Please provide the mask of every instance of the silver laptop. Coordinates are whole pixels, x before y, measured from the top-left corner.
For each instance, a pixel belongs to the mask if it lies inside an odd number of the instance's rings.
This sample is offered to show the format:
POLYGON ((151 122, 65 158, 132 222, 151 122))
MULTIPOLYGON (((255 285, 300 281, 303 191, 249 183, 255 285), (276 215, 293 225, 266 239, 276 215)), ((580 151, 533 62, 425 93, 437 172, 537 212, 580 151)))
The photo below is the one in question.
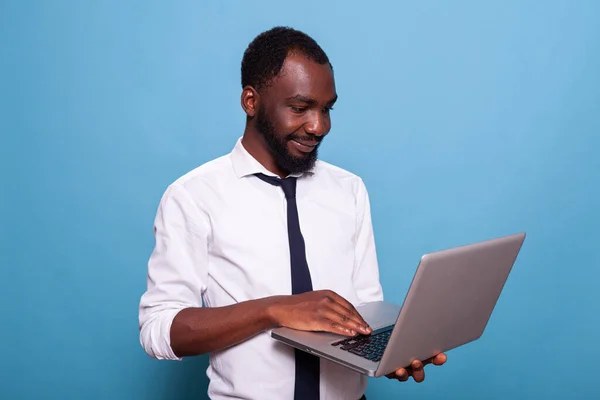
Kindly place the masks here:
POLYGON ((477 339, 482 335, 524 241, 525 232, 495 239, 427 254, 422 257, 402 306, 384 302, 369 303, 359 306, 357 310, 374 331, 369 335, 358 335, 351 338, 330 333, 299 331, 287 328, 275 328, 270 335, 275 339, 296 348, 343 365, 368 376, 379 377, 395 371, 399 368, 409 366, 414 359, 425 360, 441 352, 446 352, 477 339))

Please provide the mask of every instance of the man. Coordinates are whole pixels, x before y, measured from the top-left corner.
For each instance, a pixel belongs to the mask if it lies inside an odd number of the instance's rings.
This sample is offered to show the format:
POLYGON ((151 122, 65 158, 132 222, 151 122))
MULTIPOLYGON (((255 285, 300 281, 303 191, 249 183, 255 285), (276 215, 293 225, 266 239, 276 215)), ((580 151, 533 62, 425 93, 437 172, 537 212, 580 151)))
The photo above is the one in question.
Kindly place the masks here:
MULTIPOLYGON (((366 386, 365 377, 346 368, 293 349, 270 338, 269 331, 278 326, 314 331, 327 331, 344 335, 369 334, 371 330, 353 306, 382 299, 368 197, 364 184, 359 177, 317 159, 318 148, 331 127, 330 112, 337 98, 332 68, 327 56, 315 41, 303 33, 292 29, 277 27, 261 34, 249 45, 243 56, 241 105, 247 116, 245 131, 231 153, 196 168, 171 184, 161 200, 155 222, 156 245, 148 264, 148 287, 141 299, 139 312, 141 344, 147 353, 156 359, 173 359, 210 353, 208 396, 214 399, 344 399, 357 400, 363 396, 366 386)), ((424 363, 415 362, 412 368, 399 370, 390 376, 405 382, 411 375, 418 383, 424 379, 423 363, 443 364, 447 358, 442 354, 424 363)))

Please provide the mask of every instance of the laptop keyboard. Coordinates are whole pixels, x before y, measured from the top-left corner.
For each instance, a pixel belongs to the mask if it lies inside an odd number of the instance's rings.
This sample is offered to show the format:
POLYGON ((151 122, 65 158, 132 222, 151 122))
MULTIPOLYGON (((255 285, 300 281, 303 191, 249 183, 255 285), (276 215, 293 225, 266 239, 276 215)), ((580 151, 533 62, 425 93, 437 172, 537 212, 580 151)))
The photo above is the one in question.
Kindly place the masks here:
POLYGON ((392 330, 389 330, 381 333, 370 335, 361 335, 332 343, 332 346, 341 346, 340 349, 347 351, 369 360, 376 362, 380 361, 389 340, 392 330))

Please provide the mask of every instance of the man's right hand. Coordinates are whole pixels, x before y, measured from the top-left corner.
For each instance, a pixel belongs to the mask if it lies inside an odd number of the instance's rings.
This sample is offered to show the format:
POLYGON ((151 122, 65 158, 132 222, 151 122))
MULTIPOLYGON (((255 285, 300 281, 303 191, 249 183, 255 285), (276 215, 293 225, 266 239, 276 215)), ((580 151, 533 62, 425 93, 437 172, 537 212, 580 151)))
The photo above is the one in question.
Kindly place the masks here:
POLYGON ((268 308, 269 315, 273 318, 276 325, 304 331, 322 331, 349 336, 353 336, 357 334, 370 334, 372 330, 356 310, 352 304, 334 292, 329 290, 314 291, 296 295, 272 297, 268 308))

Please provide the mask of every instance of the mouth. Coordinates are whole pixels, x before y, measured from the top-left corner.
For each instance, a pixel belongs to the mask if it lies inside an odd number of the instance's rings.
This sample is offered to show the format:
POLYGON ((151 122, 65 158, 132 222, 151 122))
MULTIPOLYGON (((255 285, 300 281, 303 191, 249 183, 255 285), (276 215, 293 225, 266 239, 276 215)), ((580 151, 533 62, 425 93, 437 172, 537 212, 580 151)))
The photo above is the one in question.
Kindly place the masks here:
POLYGON ((312 152, 315 148, 317 146, 318 142, 298 140, 294 139, 289 140, 291 141, 295 148, 304 153, 308 153, 312 152))

